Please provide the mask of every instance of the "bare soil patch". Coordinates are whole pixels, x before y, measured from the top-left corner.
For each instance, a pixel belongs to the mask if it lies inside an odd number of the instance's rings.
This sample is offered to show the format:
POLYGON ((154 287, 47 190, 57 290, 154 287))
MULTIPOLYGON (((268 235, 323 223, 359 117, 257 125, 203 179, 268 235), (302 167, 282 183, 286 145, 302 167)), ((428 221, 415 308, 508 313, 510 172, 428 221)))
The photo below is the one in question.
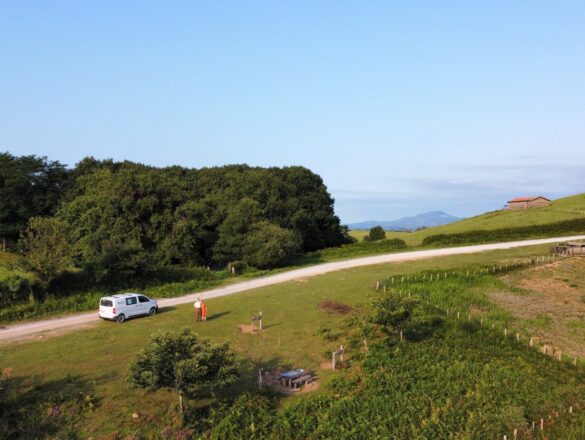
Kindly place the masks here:
POLYGON ((251 334, 255 333, 259 331, 258 327, 250 325, 242 324, 237 326, 240 332, 247 334, 251 334))
POLYGON ((355 310, 350 306, 345 304, 327 300, 328 301, 323 301, 319 303, 319 307, 323 310, 329 313, 336 313, 345 315, 350 313, 355 310))
POLYGON ((496 303, 524 321, 534 336, 544 343, 552 344, 554 347, 576 356, 585 357, 585 328, 573 324, 585 321, 585 259, 577 257, 560 260, 547 265, 536 267, 520 272, 507 275, 501 278, 511 285, 511 290, 492 291, 489 295, 496 303))

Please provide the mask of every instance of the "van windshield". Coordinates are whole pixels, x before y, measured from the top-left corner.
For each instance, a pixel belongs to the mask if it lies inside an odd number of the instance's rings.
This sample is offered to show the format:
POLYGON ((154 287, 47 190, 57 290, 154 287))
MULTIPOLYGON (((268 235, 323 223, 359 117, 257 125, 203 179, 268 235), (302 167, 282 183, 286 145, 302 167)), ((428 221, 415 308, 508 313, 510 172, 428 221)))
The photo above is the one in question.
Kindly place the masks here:
POLYGON ((112 301, 107 299, 101 299, 100 304, 101 306, 108 307, 112 307, 113 305, 112 301))

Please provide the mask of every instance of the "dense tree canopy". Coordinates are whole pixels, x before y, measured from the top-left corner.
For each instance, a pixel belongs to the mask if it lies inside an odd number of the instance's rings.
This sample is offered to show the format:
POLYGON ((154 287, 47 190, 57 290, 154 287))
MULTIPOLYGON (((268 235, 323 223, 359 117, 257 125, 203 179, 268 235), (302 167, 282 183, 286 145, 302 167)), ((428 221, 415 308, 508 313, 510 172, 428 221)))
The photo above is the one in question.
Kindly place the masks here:
POLYGON ((15 242, 18 238, 20 233, 26 229, 29 218, 36 216, 43 216, 52 215, 55 211, 62 194, 63 187, 68 177, 68 172, 65 166, 56 161, 50 161, 45 157, 28 156, 16 157, 8 153, 0 153, 0 239, 15 242))
POLYGON ((178 167, 157 168, 129 162, 100 161, 90 157, 83 160, 73 169, 67 170, 59 163, 33 157, 16 158, 6 153, 0 157, 3 166, 0 175, 0 192, 5 195, 0 202, 0 230, 5 236, 16 237, 23 232, 30 217, 53 214, 65 228, 74 262, 101 278, 131 274, 141 275, 169 265, 219 265, 239 261, 259 267, 272 267, 283 263, 295 253, 339 245, 348 241, 347 231, 342 228, 333 210, 333 201, 320 177, 304 167, 262 168, 241 165, 196 169, 178 167), (28 195, 25 201, 21 194, 28 195))

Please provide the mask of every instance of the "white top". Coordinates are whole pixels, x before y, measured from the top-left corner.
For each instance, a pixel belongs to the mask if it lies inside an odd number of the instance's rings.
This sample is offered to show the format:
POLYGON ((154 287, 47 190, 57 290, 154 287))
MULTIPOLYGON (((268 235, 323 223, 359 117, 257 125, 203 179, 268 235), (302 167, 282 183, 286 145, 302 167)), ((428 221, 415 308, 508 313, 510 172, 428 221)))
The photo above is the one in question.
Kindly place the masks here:
POLYGON ((201 308, 201 301, 197 300, 196 302, 195 300, 194 307, 197 308, 201 308))

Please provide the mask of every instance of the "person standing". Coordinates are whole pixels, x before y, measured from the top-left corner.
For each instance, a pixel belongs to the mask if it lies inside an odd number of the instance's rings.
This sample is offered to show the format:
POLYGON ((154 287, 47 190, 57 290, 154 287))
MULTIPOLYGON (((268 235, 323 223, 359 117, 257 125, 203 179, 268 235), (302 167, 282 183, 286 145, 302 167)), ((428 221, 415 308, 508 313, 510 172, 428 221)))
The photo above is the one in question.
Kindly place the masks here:
POLYGON ((194 304, 195 316, 195 321, 197 322, 201 320, 202 302, 200 297, 198 297, 195 302, 194 304))
POLYGON ((206 322, 207 316, 207 307, 206 303, 202 300, 201 301, 201 318, 203 322, 206 322))

